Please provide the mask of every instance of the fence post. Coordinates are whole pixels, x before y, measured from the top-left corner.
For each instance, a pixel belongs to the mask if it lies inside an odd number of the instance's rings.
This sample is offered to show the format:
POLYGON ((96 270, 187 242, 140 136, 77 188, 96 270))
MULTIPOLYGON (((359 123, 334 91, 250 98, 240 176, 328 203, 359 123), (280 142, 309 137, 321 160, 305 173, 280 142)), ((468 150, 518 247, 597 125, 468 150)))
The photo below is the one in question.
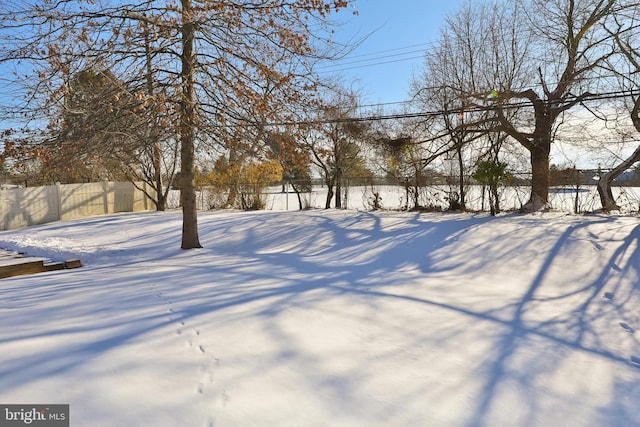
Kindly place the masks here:
POLYGON ((56 182, 55 187, 56 188, 55 197, 57 206, 56 207, 57 220, 60 221, 62 218, 62 190, 60 182, 56 182))
POLYGON ((109 202, 108 183, 105 179, 100 183, 102 184, 103 198, 103 212, 105 215, 109 213, 109 202))
POLYGON ((345 183, 346 181, 346 187, 344 190, 344 209, 349 209, 348 202, 349 204, 349 200, 348 196, 350 185, 350 181, 348 177, 347 177, 345 183))
POLYGON ((579 212, 579 199, 580 197, 581 171, 577 169, 575 170, 576 186, 576 193, 574 203, 574 214, 578 214, 579 212))

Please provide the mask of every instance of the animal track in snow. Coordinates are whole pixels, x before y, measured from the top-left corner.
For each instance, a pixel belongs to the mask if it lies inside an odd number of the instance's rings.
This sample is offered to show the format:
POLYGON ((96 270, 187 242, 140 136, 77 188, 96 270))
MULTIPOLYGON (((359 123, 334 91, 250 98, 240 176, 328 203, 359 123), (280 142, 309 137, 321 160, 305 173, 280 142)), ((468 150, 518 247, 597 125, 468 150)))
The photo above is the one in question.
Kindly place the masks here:
MULTIPOLYGON (((190 328, 191 334, 186 334, 188 326, 182 315, 178 314, 173 306, 173 301, 163 295, 162 292, 156 292, 155 296, 165 304, 167 314, 170 321, 180 323, 175 330, 175 334, 180 336, 184 335, 185 342, 189 348, 196 348, 201 355, 205 357, 205 362, 200 366, 203 371, 201 380, 195 384, 195 393, 199 395, 205 395, 207 385, 214 384, 214 378, 213 369, 220 364, 220 360, 207 354, 205 345, 199 342, 201 333, 200 329, 194 328, 190 328)), ((224 390, 220 398, 223 405, 230 399, 224 390)), ((209 417, 206 421, 207 425, 213 426, 213 419, 209 417)))
POLYGON ((599 240, 599 236, 591 232, 590 232, 586 234, 591 239, 590 241, 595 251, 600 251, 605 250, 603 246, 596 241, 599 240))
MULTIPOLYGON (((214 372, 220 363, 220 359, 214 357, 207 352, 206 344, 202 342, 201 332, 200 329, 191 327, 187 321, 177 313, 172 306, 167 309, 169 319, 173 322, 179 323, 175 330, 175 334, 183 337, 187 347, 195 350, 203 357, 198 364, 200 367, 200 379, 194 385, 194 394, 202 396, 207 399, 211 398, 213 392, 219 404, 224 405, 229 401, 229 397, 226 391, 219 392, 214 389, 209 390, 214 383, 214 372)), ((213 418, 209 417, 205 422, 209 425, 213 425, 213 418)), ((166 303, 171 304, 166 298, 162 298, 166 303)))
POLYGON ((633 334, 634 332, 635 334, 635 329, 630 326, 627 323, 621 322, 618 324, 626 331, 633 334))

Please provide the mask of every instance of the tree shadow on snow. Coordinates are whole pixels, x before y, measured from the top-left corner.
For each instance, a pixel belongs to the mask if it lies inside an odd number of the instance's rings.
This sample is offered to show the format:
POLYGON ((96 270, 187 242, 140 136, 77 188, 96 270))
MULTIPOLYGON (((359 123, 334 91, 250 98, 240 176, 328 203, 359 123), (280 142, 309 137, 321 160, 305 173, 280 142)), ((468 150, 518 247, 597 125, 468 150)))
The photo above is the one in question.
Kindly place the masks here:
MULTIPOLYGON (((603 325, 598 320, 605 319, 613 306, 622 320, 626 317, 638 318, 628 304, 638 287, 637 279, 640 267, 640 226, 636 226, 615 250, 596 278, 578 289, 552 297, 541 297, 537 296, 544 284, 545 279, 559 254, 566 258, 567 244, 580 231, 595 224, 591 221, 586 221, 570 227, 559 237, 546 257, 538 273, 520 300, 508 309, 512 312, 507 320, 493 319, 505 331, 497 337, 493 353, 485 365, 486 379, 478 395, 477 404, 467 427, 489 426, 492 412, 508 410, 500 400, 504 395, 499 389, 508 383, 515 382, 522 388, 532 388, 536 378, 543 375, 552 375, 563 362, 563 356, 575 352, 609 360, 618 365, 620 370, 627 368, 636 369, 640 367, 636 355, 622 352, 601 339, 601 335, 615 333, 625 322, 603 325), (526 319, 528 312, 541 304, 547 304, 569 299, 574 302, 573 309, 542 322, 538 323, 526 319), (519 370, 513 366, 519 353, 533 339, 540 339, 553 345, 554 349, 541 351, 535 362, 519 370)), ((634 406, 621 403, 629 399, 628 391, 634 388, 635 381, 634 377, 626 381, 616 378, 608 404, 598 409, 599 415, 605 418, 610 417, 617 422, 624 420, 626 425, 640 424, 640 414, 634 406)), ((517 425, 534 425, 536 414, 542 404, 538 400, 554 398, 550 396, 537 396, 532 393, 525 398, 528 407, 517 409, 524 413, 517 425)), ((616 219, 608 216, 594 223, 607 223, 614 228, 616 219)), ((576 394, 574 404, 581 404, 582 396, 576 394)), ((579 421, 566 419, 566 423, 581 425, 579 421)), ((584 376, 590 375, 589 367, 585 366, 584 376)), ((476 313, 466 313, 472 316, 487 317, 476 313)), ((596 242, 596 249, 602 249, 596 242)))
MULTIPOLYGON (((484 311, 459 303, 416 296, 400 290, 411 278, 442 274, 455 267, 455 263, 442 264, 433 255, 451 245, 471 229, 501 218, 459 215, 445 216, 324 213, 318 214, 304 212, 285 215, 264 213, 221 218, 214 215, 200 220, 208 231, 200 237, 206 249, 177 255, 174 259, 134 259, 126 267, 117 299, 125 310, 139 310, 147 306, 156 293, 176 309, 170 313, 150 311, 137 320, 126 316, 113 319, 98 306, 82 306, 83 300, 55 308, 80 318, 94 316, 103 319, 88 327, 97 329, 93 340, 15 360, 0 369, 5 387, 21 385, 33 378, 43 378, 60 374, 124 344, 176 323, 195 321, 205 314, 252 305, 257 310, 246 315, 262 317, 282 349, 274 363, 285 363, 295 356, 293 338, 273 321, 283 312, 299 305, 318 305, 329 296, 352 295, 374 304, 384 301, 407 301, 421 308, 447 311, 466 318, 494 324, 492 351, 482 363, 482 380, 467 427, 488 426, 503 394, 502 387, 513 382, 524 388, 530 387, 536 376, 552 372, 568 350, 608 360, 625 368, 635 367, 630 354, 623 354, 599 340, 602 330, 601 319, 613 309, 618 312, 622 323, 631 323, 629 303, 639 284, 628 279, 638 277, 640 262, 640 226, 636 227, 613 252, 598 276, 585 285, 551 297, 542 295, 545 280, 557 258, 564 254, 572 240, 586 233, 591 225, 605 223, 615 227, 616 218, 606 218, 578 223, 561 234, 545 257, 536 275, 517 300, 498 310, 484 311), (552 357, 544 350, 526 372, 515 365, 522 351, 533 341, 542 341, 557 349, 552 357), (541 305, 568 301, 571 308, 564 314, 536 323, 526 316, 541 305), (154 286, 156 282, 169 284, 163 288, 154 286)), ((347 378, 317 377, 317 385, 338 402, 349 402, 349 390, 358 388, 347 378)), ((25 339, 87 332, 81 325, 67 330, 46 329, 42 331, 13 334, 3 342, 9 344, 25 339)), ((104 301, 110 301, 108 279, 96 278, 96 283, 86 284, 87 301, 96 301, 95 292, 105 292, 104 301)), ((630 425, 640 421, 638 413, 624 405, 602 407, 603 417, 613 410, 624 411, 630 425)), ((541 402, 531 398, 520 425, 530 424, 541 402)), ((11 303, 16 309, 31 303, 15 289, 11 303)), ((621 381, 615 386, 613 400, 621 398, 632 385, 621 381)), ((64 299, 65 289, 45 286, 55 299, 64 299)), ((55 283, 55 276, 49 276, 39 284, 55 283)), ((40 290, 34 288, 22 290, 32 296, 40 290)), ((31 322, 17 317, 14 324, 31 322)), ((421 396, 413 395, 405 398, 419 400, 421 396)), ((24 317, 34 314, 26 309, 24 317)))

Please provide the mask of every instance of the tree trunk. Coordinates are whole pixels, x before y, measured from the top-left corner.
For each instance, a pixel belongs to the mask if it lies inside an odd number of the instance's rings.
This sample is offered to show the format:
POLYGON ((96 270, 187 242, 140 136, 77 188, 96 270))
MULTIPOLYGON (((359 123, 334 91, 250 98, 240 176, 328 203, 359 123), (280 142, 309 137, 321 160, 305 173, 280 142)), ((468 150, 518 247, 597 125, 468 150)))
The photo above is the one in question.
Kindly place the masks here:
POLYGON ((597 185, 597 189, 601 202, 602 210, 606 212, 619 209, 619 207, 616 202, 613 196, 611 187, 611 183, 616 177, 610 172, 600 175, 597 185))
POLYGON ((550 142, 543 142, 534 146, 530 151, 532 173, 531 192, 528 202, 523 206, 522 210, 528 212, 539 211, 548 207, 549 180, 550 150, 550 142))
POLYGON ((331 201, 332 199, 334 194, 333 189, 333 184, 331 183, 327 183, 328 189, 328 191, 325 205, 325 209, 330 209, 331 207, 331 201))
POLYGON ((238 193, 237 188, 234 183, 229 189, 227 196, 227 201, 226 199, 225 207, 234 208, 238 193))
POLYGON ((490 201, 491 205, 490 209, 491 211, 491 215, 494 216, 500 213, 499 193, 498 188, 498 184, 499 183, 495 182, 491 184, 489 189, 490 193, 490 201))
POLYGON ((616 179, 621 174, 635 163, 640 160, 640 145, 633 153, 615 168, 609 172, 601 175, 597 185, 597 189, 600 197, 602 208, 605 211, 617 210, 619 208, 613 196, 611 186, 612 181, 616 179))
POLYGON ((422 175, 419 170, 418 172, 415 176, 414 199, 414 209, 417 210, 420 208, 419 201, 420 190, 423 182, 422 175))
POLYGON ((417 185, 416 185, 412 188, 413 204, 413 210, 419 210, 420 207, 419 202, 419 197, 420 187, 417 185))
POLYGON ((239 164, 240 162, 240 156, 239 156, 235 146, 231 145, 229 148, 229 154, 228 169, 230 172, 229 174, 231 178, 229 183, 230 185, 228 191, 225 207, 233 208, 235 205, 239 191, 239 171, 234 170, 234 165, 239 164))
POLYGON ((333 186, 329 186, 325 205, 325 209, 330 209, 331 207, 331 201, 333 197, 334 193, 333 192, 333 186))
MULTIPOLYGON (((299 210, 303 210, 304 208, 300 190, 302 190, 295 184, 294 184, 292 180, 289 180, 291 187, 294 191, 296 193, 299 209, 299 210)), ((288 193, 286 197, 288 198, 288 193)))
POLYGON ((334 195, 334 191, 335 177, 331 177, 328 173, 329 172, 325 171, 326 174, 325 179, 325 183, 327 186, 327 196, 325 205, 325 209, 330 209, 331 207, 331 199, 332 201, 334 195))
POLYGON ((194 163, 195 137, 195 95, 193 53, 193 49, 195 30, 192 20, 192 5, 191 0, 182 0, 182 10, 183 26, 181 32, 183 49, 181 61, 182 97, 180 115, 180 128, 182 188, 181 193, 183 212, 182 243, 180 248, 187 249, 201 248, 198 236, 197 214, 194 163))
POLYGON ((464 173, 463 174, 464 168, 464 163, 462 153, 462 140, 456 148, 458 160, 459 172, 459 202, 458 202, 460 210, 465 211, 466 209, 466 203, 465 201, 466 197, 464 185, 465 184, 464 173))
MULTIPOLYGON (((156 197, 155 202, 157 211, 164 211, 166 208, 166 198, 163 189, 163 185, 161 169, 162 165, 162 149, 158 137, 153 128, 154 124, 151 120, 152 115, 147 123, 146 136, 146 144, 152 143, 153 182, 156 192, 156 197)), ((154 95, 154 80, 150 37, 146 22, 144 24, 145 51, 147 95, 152 99, 154 95)))
POLYGON ((156 190, 156 211, 162 211, 166 210, 166 201, 165 194, 163 188, 163 184, 161 172, 161 158, 162 152, 158 142, 155 142, 153 146, 153 152, 154 182, 156 190))
POLYGON ((405 210, 409 211, 410 188, 410 186, 409 184, 405 184, 405 210))
POLYGON ((342 208, 342 186, 341 188, 342 182, 342 172, 339 168, 336 172, 335 183, 335 206, 338 210, 342 208))
POLYGON ((300 191, 294 187, 294 191, 296 192, 299 208, 299 210, 303 210, 304 208, 301 196, 300 191))
MULTIPOLYGON (((619 208, 613 196, 610 183, 627 169, 640 160, 640 146, 638 146, 634 152, 611 171, 603 175, 601 175, 597 185, 597 188, 601 201, 603 211, 617 210, 619 208)), ((634 106, 631 112, 631 118, 635 129, 640 133, 640 97, 634 99, 634 106)))

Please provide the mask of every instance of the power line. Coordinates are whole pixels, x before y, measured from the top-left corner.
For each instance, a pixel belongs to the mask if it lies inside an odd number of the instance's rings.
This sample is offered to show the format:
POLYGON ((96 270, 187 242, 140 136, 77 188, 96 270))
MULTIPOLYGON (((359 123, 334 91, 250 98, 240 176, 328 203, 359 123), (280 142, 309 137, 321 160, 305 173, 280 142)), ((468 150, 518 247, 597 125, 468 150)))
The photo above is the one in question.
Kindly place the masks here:
POLYGON ((413 49, 417 47, 428 47, 429 43, 422 43, 390 49, 372 52, 364 54, 352 55, 328 64, 320 65, 316 68, 321 69, 320 73, 325 74, 331 72, 337 72, 366 67, 382 65, 391 63, 400 62, 423 58, 428 49, 413 49), (381 61, 381 60, 415 54, 420 53, 422 55, 388 61, 381 61), (363 64, 350 67, 344 67, 352 64, 363 64), (372 63, 372 61, 379 61, 372 63), (323 69, 330 69, 328 70, 321 70, 323 69))
MULTIPOLYGON (((594 96, 599 97, 600 100, 605 100, 613 98, 624 98, 629 96, 618 96, 616 94, 629 93, 631 97, 632 95, 637 94, 631 89, 628 90, 623 90, 615 92, 610 92, 592 95, 591 97, 585 98, 585 100, 597 100, 594 96)), ((415 101, 415 95, 412 99, 399 101, 380 103, 374 103, 360 106, 360 108, 369 107, 381 107, 387 105, 395 105, 410 104, 417 101, 415 101)), ((617 77, 613 74, 609 75, 602 75, 582 78, 584 80, 600 80, 617 77)), ((430 91, 428 90, 437 91, 443 89, 441 86, 427 86, 421 88, 420 91, 430 91)), ((530 88, 528 87, 523 87, 521 88, 514 88, 509 90, 509 92, 523 92, 530 88)), ((577 98, 577 95, 569 98, 566 100, 571 100, 577 98)), ((557 85, 560 83, 547 83, 547 85, 557 85)))
POLYGON ((410 51, 381 56, 377 56, 372 58, 352 61, 346 62, 341 62, 340 60, 338 64, 328 64, 316 67, 319 68, 329 68, 340 67, 348 65, 364 63, 374 61, 385 59, 417 53, 422 53, 421 58, 424 54, 424 51, 420 50, 414 50, 410 51))
POLYGON ((416 56, 400 59, 388 61, 377 62, 375 63, 356 66, 341 68, 333 70, 327 70, 318 72, 321 74, 334 73, 350 70, 356 69, 384 65, 394 63, 403 62, 423 58, 423 54, 419 56, 416 56))
POLYGON ((385 50, 370 52, 370 53, 354 55, 353 55, 346 57, 350 59, 368 56, 373 56, 385 53, 401 51, 400 50, 412 49, 416 47, 423 46, 428 46, 431 44, 427 43, 419 43, 421 44, 417 44, 400 47, 385 50))
POLYGON ((393 101, 380 103, 376 103, 359 105, 358 108, 360 109, 372 107, 381 107, 389 105, 398 105, 407 104, 412 102, 414 101, 408 100, 404 100, 402 101, 393 101))
MULTIPOLYGON (((382 114, 354 117, 349 117, 305 120, 293 122, 287 122, 268 124, 268 126, 303 125, 326 124, 381 121, 418 118, 431 118, 451 114, 482 112, 491 111, 499 108, 505 110, 511 110, 524 107, 531 106, 530 101, 522 101, 504 104, 494 103, 490 105, 478 105, 462 109, 440 110, 391 114, 382 114)), ((564 99, 562 103, 566 103, 578 101, 582 102, 597 101, 626 98, 634 96, 640 96, 640 92, 636 91, 617 91, 599 94, 593 94, 585 96, 574 96, 564 99)))

